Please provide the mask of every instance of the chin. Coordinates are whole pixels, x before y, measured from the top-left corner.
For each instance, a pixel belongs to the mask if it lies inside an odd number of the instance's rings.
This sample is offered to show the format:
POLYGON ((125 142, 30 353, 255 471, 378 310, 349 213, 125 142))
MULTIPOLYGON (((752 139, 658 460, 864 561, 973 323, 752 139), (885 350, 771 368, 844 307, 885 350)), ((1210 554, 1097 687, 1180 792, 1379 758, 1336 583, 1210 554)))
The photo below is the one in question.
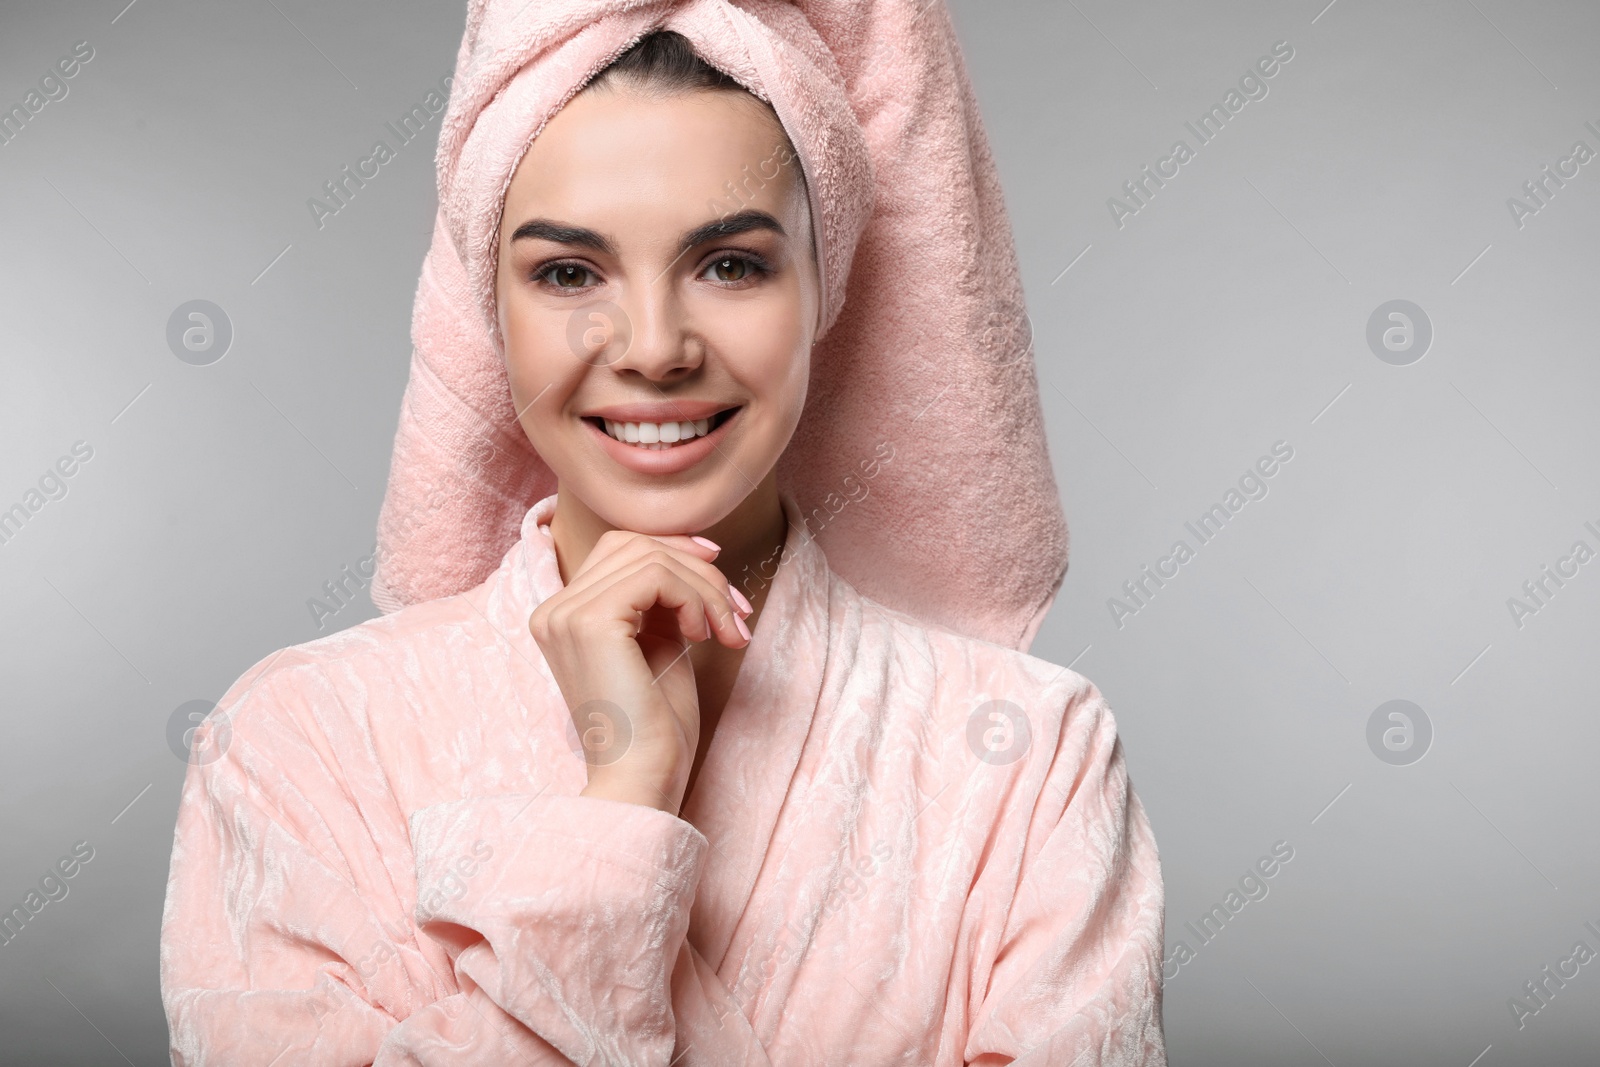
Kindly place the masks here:
POLYGON ((593 496, 584 496, 584 501, 596 515, 611 526, 644 534, 661 536, 696 533, 714 526, 736 510, 748 496, 749 487, 744 478, 733 473, 737 485, 719 485, 697 484, 677 487, 647 486, 632 488, 612 483, 593 496))

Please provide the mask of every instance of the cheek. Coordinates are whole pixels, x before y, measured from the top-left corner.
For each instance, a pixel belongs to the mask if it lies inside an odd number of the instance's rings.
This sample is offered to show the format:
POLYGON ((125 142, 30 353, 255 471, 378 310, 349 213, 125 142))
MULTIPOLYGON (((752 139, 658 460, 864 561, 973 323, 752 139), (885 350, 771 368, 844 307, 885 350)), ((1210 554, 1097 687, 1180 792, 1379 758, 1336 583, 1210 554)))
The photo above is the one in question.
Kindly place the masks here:
POLYGON ((518 323, 516 315, 506 317, 502 329, 506 370, 513 398, 519 411, 536 396, 550 376, 549 342, 540 332, 536 318, 527 323, 518 323))
POLYGON ((564 329, 565 318, 513 298, 500 304, 499 321, 505 354, 504 361, 512 400, 525 430, 537 450, 541 443, 527 428, 552 425, 545 413, 558 410, 575 382, 582 377, 583 364, 567 351, 564 329))
POLYGON ((507 372, 519 410, 549 385, 557 383, 550 391, 556 393, 560 382, 582 366, 568 351, 565 334, 568 316, 560 314, 513 290, 500 301, 498 314, 507 372))
POLYGON ((772 413, 786 412, 785 425, 791 427, 798 419, 809 381, 810 363, 809 333, 802 324, 798 307, 792 300, 775 300, 744 308, 739 315, 723 315, 717 325, 717 335, 713 342, 723 354, 730 373, 772 413))

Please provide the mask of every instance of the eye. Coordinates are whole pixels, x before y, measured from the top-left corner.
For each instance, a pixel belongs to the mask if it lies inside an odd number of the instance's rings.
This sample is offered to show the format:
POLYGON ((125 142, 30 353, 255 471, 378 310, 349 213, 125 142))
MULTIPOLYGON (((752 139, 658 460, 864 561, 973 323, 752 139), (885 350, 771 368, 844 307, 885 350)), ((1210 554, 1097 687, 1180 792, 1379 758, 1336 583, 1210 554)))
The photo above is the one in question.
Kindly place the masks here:
POLYGON ((543 265, 533 275, 534 281, 541 281, 554 288, 563 289, 579 289, 587 287, 584 278, 593 276, 593 272, 580 263, 565 261, 543 265))
POLYGON ((709 262, 704 270, 712 275, 711 280, 732 284, 749 281, 759 276, 770 272, 770 268, 759 257, 746 253, 721 255, 709 262))

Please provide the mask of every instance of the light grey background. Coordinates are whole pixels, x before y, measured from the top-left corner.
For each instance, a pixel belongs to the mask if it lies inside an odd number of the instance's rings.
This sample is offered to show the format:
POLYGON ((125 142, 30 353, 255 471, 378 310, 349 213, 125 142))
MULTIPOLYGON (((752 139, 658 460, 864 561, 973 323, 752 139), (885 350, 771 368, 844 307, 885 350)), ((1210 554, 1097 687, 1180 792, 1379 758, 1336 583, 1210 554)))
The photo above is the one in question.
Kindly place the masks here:
MULTIPOLYGON (((1600 927, 1594 645, 1600 625, 1600 562, 1589 562, 1519 627, 1507 602, 1580 540, 1600 550, 1595 361, 1598 161, 1586 165, 1519 227, 1506 202, 1580 140, 1600 151, 1600 6, 1577 2, 951 2, 1003 178, 1027 288, 1053 459, 1072 528, 1072 569, 1032 651, 1092 677, 1116 711, 1131 774, 1155 827, 1166 879, 1168 944, 1195 950, 1166 985, 1165 1015, 1173 1065, 1576 1064, 1600 1047, 1600 961, 1588 964, 1519 1029, 1507 1001, 1600 927), (1279 440, 1294 456, 1120 628, 1107 603, 1158 559, 1279 440), (1424 358, 1403 367, 1379 360, 1366 341, 1368 316, 1394 298, 1419 304, 1435 331, 1424 358), (1426 758, 1402 767, 1381 761, 1366 741, 1369 716, 1392 698, 1414 701, 1434 727, 1426 758), (1209 145, 1185 130, 1280 40, 1295 53, 1209 145), (1186 931, 1280 840, 1295 854, 1207 945, 1186 931), (1119 228, 1106 202, 1182 137, 1196 156, 1119 228)), ((465 10, 460 3, 151 0, 0 5, 0 105, 10 107, 82 39, 95 55, 0 154, 1 509, 11 507, 80 439, 94 455, 1 551, 0 911, 11 908, 80 839, 95 857, 0 955, 0 1058, 32 1065, 167 1062, 155 953, 182 763, 168 747, 168 720, 184 701, 214 698, 261 656, 373 615, 364 601, 318 629, 306 602, 370 550, 408 358, 411 298, 433 223, 436 121, 319 230, 305 203, 451 70, 465 10), (220 304, 236 330, 230 352, 205 368, 179 362, 164 339, 172 309, 195 298, 220 304)))

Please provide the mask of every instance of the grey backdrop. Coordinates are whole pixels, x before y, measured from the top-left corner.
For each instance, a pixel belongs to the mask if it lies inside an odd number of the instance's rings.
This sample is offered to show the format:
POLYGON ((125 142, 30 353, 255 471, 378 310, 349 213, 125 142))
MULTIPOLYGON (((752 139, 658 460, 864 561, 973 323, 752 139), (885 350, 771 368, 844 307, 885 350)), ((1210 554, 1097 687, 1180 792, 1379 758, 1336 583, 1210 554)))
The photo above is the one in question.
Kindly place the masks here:
MULTIPOLYGON (((1600 963, 1573 958, 1577 941, 1600 951, 1594 648, 1600 605, 1596 310, 1600 7, 1588 1, 951 2, 1002 174, 1027 288, 1053 459, 1073 531, 1071 572, 1032 651, 1090 676, 1108 696, 1161 849, 1168 903, 1167 1031, 1174 1065, 1576 1064, 1600 1044, 1600 963), (1276 44, 1293 57, 1226 97, 1276 44), (1204 144, 1189 128, 1215 104, 1229 121, 1204 144), (1260 882, 1244 877, 1275 846, 1293 857, 1260 882), (1209 511, 1221 529, 1202 541, 1189 527, 1209 511), (1162 163, 1182 138, 1193 158, 1162 163)), ((186 701, 214 699, 255 659, 373 615, 364 598, 318 627, 306 602, 370 550, 408 358, 411 297, 433 222, 436 120, 319 229, 306 203, 452 70, 462 3, 150 0, 36 4, 6 0, 0 14, 0 107, 18 103, 82 40, 93 54, 0 150, 0 312, 4 322, 0 509, 41 504, 1 546, 0 911, 13 907, 81 840, 94 856, 0 953, 0 1057, 32 1065, 166 1062, 155 950, 182 773, 170 726, 186 701), (175 308, 199 298, 219 305, 234 331, 226 356, 204 367, 180 361, 166 334, 175 308)))

